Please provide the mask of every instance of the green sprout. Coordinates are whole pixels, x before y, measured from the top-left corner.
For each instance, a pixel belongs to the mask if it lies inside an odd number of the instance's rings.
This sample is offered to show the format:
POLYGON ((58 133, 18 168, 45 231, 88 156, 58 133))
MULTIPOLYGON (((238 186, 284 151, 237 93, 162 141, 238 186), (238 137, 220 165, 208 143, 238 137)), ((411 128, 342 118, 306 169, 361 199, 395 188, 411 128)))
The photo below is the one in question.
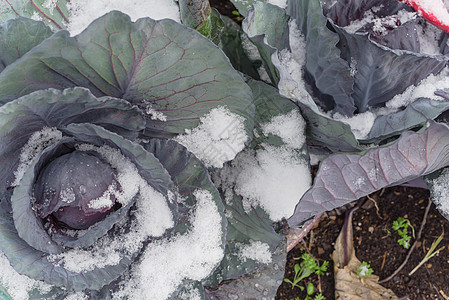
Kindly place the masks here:
POLYGON ((431 258, 437 254, 443 249, 444 249, 444 246, 436 250, 437 247, 443 238, 444 234, 444 230, 441 235, 433 242, 430 248, 425 256, 422 260, 409 274, 410 277, 418 268, 419 268, 426 262, 431 258))
POLYGON ((371 275, 373 272, 373 270, 367 262, 363 261, 361 265, 357 268, 357 275, 360 277, 365 278, 367 276, 371 275))
POLYGON ((235 19, 238 21, 242 21, 244 19, 242 15, 236 10, 233 10, 231 13, 235 16, 237 17, 235 19))
MULTIPOLYGON (((307 253, 303 253, 301 257, 302 261, 300 264, 295 264, 294 269, 295 273, 293 281, 289 279, 284 279, 284 281, 292 285, 292 289, 296 287, 300 288, 303 292, 304 287, 297 284, 302 280, 308 277, 314 273, 318 275, 323 275, 326 270, 327 272, 327 267, 329 263, 328 261, 324 261, 320 267, 316 260, 307 253)), ((298 257, 294 259, 299 259, 298 257)))
POLYGON ((410 227, 412 231, 413 238, 415 237, 415 233, 414 228, 411 224, 409 220, 399 216, 397 220, 393 222, 393 224, 392 228, 396 231, 397 231, 400 237, 401 237, 398 241, 398 243, 404 247, 405 249, 409 249, 410 245, 411 236, 408 235, 408 228, 410 227))

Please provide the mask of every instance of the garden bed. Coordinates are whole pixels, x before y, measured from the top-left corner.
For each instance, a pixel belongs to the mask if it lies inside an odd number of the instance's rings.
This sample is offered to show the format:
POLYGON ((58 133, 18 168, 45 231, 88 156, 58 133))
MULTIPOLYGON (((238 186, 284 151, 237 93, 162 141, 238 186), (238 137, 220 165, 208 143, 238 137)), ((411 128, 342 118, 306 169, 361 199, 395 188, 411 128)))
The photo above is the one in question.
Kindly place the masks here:
MULTIPOLYGON (((409 251, 397 243, 399 236, 391 227, 394 220, 400 217, 408 218, 417 232, 420 228, 429 198, 429 192, 423 189, 400 187, 386 188, 371 195, 360 209, 355 211, 353 219, 355 252, 359 260, 368 262, 375 273, 382 280, 393 274, 404 261, 409 251)), ((449 291, 449 262, 447 258, 449 254, 449 222, 443 218, 432 203, 426 219, 422 235, 404 268, 390 280, 382 284, 393 291, 397 296, 412 299, 448 299, 449 291), (439 254, 432 258, 420 268, 411 276, 407 275, 424 257, 433 241, 439 237, 443 231, 445 236, 437 248, 442 248, 439 254)), ((320 278, 322 295, 328 300, 335 299, 332 254, 335 242, 344 222, 344 213, 339 215, 334 212, 323 216, 304 241, 295 247, 288 255, 285 277, 293 280, 294 274, 293 266, 300 261, 295 259, 306 251, 320 261, 329 260, 328 272, 320 278)), ((294 299, 298 296, 301 300, 306 297, 306 293, 297 288, 292 289, 291 285, 285 282, 279 287, 276 299, 294 299)), ((308 282, 312 282, 317 288, 319 284, 317 275, 312 275, 301 284, 305 286, 308 282)))

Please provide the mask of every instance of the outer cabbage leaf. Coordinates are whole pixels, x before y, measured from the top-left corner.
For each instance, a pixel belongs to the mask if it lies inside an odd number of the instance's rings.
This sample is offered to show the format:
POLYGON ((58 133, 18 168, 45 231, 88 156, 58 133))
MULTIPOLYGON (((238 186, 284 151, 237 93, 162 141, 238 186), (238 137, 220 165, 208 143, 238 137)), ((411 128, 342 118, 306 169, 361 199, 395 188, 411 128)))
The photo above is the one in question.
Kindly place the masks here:
POLYGON ((341 206, 373 192, 387 186, 391 186, 407 182, 449 165, 449 127, 441 123, 431 122, 428 128, 422 132, 417 133, 410 131, 405 131, 397 141, 387 146, 372 149, 360 154, 334 154, 323 160, 317 173, 313 187, 304 195, 296 207, 294 215, 288 221, 290 226, 297 226, 316 214, 341 206))
POLYGON ((276 49, 284 49, 289 48, 289 44, 288 40, 289 36, 289 30, 288 23, 289 17, 283 9, 271 4, 265 4, 262 2, 258 1, 253 4, 253 8, 243 22, 242 27, 244 31, 255 45, 257 46, 265 68, 273 84, 277 85, 279 81, 279 74, 271 61, 271 57, 276 51, 276 49))
POLYGON ((313 80, 308 83, 317 87, 320 104, 327 110, 333 109, 334 112, 338 112, 344 115, 352 115, 355 109, 354 102, 351 97, 353 90, 354 79, 351 75, 349 65, 341 56, 340 50, 336 46, 339 41, 338 35, 326 27, 327 19, 322 12, 320 1, 298 0, 300 1, 288 1, 287 13, 295 19, 300 30, 304 35, 306 39, 306 62, 305 66, 306 80, 310 75, 313 80), (329 102, 329 95, 334 100, 329 102))
POLYGON ((380 139, 400 133, 405 130, 413 128, 420 125, 424 125, 428 120, 432 120, 441 115, 441 114, 449 109, 449 96, 446 101, 442 101, 425 98, 419 98, 405 107, 405 109, 396 113, 391 113, 387 115, 383 115, 376 118, 372 127, 367 137, 367 141, 371 141, 380 139))
POLYGON ((109 97, 95 98, 88 90, 81 88, 76 88, 63 91, 53 90, 39 91, 23 97, 18 101, 11 102, 2 106, 0 110, 0 161, 2 165, 0 172, 0 196, 15 181, 13 172, 18 168, 20 151, 33 133, 45 127, 52 127, 61 128, 70 123, 86 123, 97 124, 132 139, 136 137, 138 131, 144 129, 145 121, 140 111, 125 101, 109 97))
POLYGON ((335 25, 334 27, 341 37, 340 44, 342 51, 342 56, 348 61, 354 60, 355 64, 356 72, 354 76, 354 92, 352 96, 359 112, 365 112, 371 107, 379 107, 396 95, 404 92, 407 87, 418 84, 423 79, 427 77, 431 74, 436 74, 446 66, 448 59, 443 56, 434 56, 416 53, 400 50, 393 50, 369 40, 368 34, 351 34, 335 25))
POLYGON ((23 95, 39 89, 54 88, 60 89, 77 86, 88 87, 96 97, 107 95, 124 99, 139 106, 145 111, 149 109, 162 113, 165 117, 166 121, 151 118, 151 113, 147 118, 147 126, 146 135, 171 137, 199 125, 199 119, 212 109, 221 106, 227 106, 230 111, 244 117, 247 134, 251 136, 253 112, 250 108, 252 100, 250 90, 220 50, 212 43, 195 31, 168 19, 157 21, 147 18, 131 22, 129 17, 119 12, 112 12, 91 23, 86 30, 76 37, 70 37, 67 31, 59 31, 0 73, 0 103, 4 103, 23 95))
POLYGON ((51 29, 43 23, 25 18, 11 19, 0 26, 0 73, 7 66, 11 64, 45 39, 52 35, 51 29))
POLYGON ((61 29, 65 28, 68 22, 69 14, 67 7, 67 3, 71 1, 63 0, 50 1, 44 0, 20 0, 8 1, 3 0, 0 4, 0 22, 4 22, 9 19, 20 17, 39 19, 43 21, 48 25, 56 29, 61 29))

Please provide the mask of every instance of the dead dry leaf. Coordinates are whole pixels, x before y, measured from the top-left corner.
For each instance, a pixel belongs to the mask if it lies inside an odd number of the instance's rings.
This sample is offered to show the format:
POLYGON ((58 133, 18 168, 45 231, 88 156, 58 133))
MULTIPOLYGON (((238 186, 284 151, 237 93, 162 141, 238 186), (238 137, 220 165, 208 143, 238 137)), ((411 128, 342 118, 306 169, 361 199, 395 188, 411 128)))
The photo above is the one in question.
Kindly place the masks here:
POLYGON ((348 222, 346 222, 337 239, 335 245, 335 249, 333 253, 335 284, 335 299, 360 300, 371 300, 400 299, 390 290, 385 288, 378 283, 379 277, 375 275, 368 275, 364 278, 359 277, 357 274, 357 268, 362 264, 355 255, 353 244, 352 213, 348 222))

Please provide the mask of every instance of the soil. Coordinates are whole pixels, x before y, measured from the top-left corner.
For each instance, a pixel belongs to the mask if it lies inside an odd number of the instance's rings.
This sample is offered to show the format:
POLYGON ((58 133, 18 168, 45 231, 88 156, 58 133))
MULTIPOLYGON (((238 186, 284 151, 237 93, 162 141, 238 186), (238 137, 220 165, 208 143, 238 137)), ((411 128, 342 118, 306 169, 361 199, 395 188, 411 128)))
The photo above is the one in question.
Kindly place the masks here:
MULTIPOLYGON (((394 220, 400 217, 407 218, 411 222, 417 234, 422 222, 425 210, 429 200, 429 191, 424 189, 400 187, 386 188, 373 194, 367 199, 360 199, 359 201, 367 200, 362 207, 354 212, 353 220, 355 253, 359 260, 369 263, 375 274, 379 276, 381 280, 391 275, 404 261, 409 251, 397 243, 399 236, 391 227, 394 220)), ((405 299, 449 299, 449 223, 436 209, 433 203, 426 219, 422 235, 404 268, 392 279, 382 285, 390 289, 399 297, 405 299), (420 268, 412 276, 407 275, 423 258, 434 240, 438 238, 443 231, 444 236, 438 247, 443 249, 420 268)), ((285 277, 293 281, 294 273, 293 266, 301 261, 293 259, 300 257, 305 250, 321 262, 325 260, 329 261, 328 271, 323 276, 314 275, 305 280, 302 285, 312 282, 317 287, 321 286, 321 291, 326 300, 335 299, 334 292, 333 264, 332 259, 333 246, 343 224, 345 216, 328 213, 323 216, 304 241, 289 252, 286 267, 285 277)), ((303 299, 308 295, 298 288, 284 282, 278 289, 276 299, 303 299)), ((412 238, 411 245, 416 241, 412 238)))
MULTIPOLYGON (((417 233, 423 221, 424 212, 429 200, 429 191, 424 189, 401 187, 393 187, 384 189, 359 200, 365 203, 360 209, 356 210, 353 217, 355 253, 358 259, 369 263, 374 272, 382 280, 393 274, 404 261, 409 251, 397 243, 399 236, 391 227, 394 220, 399 217, 408 218, 417 233)), ((382 284, 401 298, 414 300, 431 299, 449 300, 449 221, 443 218, 432 203, 421 237, 402 271, 392 279, 382 284), (412 275, 407 274, 420 263, 431 245, 444 231, 444 236, 438 247, 440 253, 428 261, 412 275)), ((329 261, 328 270, 323 276, 313 275, 299 284, 306 286, 310 281, 320 291, 326 300, 335 300, 332 255, 335 242, 343 224, 345 215, 336 210, 324 215, 303 241, 288 253, 285 277, 293 281, 295 264, 300 262, 299 257, 306 251, 321 262, 329 261)), ((276 300, 305 300, 307 293, 284 282, 279 288, 276 296, 276 300)), ((210 4, 222 14, 227 16, 238 22, 238 17, 232 13, 237 10, 229 0, 210 0, 210 4)), ((411 239, 412 245, 416 239, 411 239)))

